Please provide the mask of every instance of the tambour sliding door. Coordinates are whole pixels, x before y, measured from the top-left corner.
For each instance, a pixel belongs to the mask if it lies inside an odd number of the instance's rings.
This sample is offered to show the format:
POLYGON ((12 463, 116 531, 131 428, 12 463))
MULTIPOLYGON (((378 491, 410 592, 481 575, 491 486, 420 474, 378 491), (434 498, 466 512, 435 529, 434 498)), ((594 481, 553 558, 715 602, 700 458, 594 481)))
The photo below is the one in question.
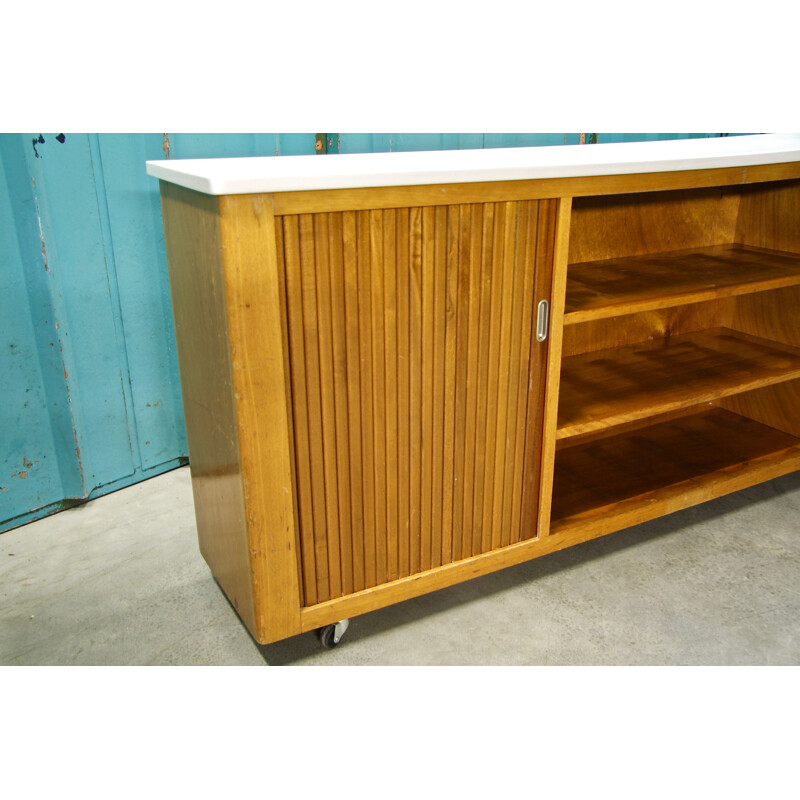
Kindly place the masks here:
POLYGON ((536 304, 550 297, 557 200, 539 200, 283 215, 275 218, 279 266, 285 287, 289 370, 303 604, 309 606, 503 547, 536 535, 547 344, 535 341, 536 304))

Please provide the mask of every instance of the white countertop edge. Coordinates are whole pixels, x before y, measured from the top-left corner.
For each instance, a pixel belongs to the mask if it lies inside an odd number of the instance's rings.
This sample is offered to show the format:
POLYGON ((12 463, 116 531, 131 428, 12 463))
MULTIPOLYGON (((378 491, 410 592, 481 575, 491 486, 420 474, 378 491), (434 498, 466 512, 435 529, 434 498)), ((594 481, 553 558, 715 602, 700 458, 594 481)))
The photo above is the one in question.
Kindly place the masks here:
POLYGON ((210 195, 218 195, 372 187, 580 177, 733 167, 800 161, 800 134, 763 134, 761 135, 584 145, 377 153, 207 159, 183 159, 146 161, 147 173, 153 177, 210 195))

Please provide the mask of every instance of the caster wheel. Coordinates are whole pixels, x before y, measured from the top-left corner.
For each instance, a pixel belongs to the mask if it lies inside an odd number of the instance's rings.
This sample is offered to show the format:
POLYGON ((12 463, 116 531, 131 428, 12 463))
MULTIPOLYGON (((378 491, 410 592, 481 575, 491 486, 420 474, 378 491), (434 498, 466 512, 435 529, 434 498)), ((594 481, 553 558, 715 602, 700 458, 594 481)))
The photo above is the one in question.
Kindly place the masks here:
POLYGON ((329 649, 333 648, 339 643, 335 641, 335 625, 328 625, 320 629, 319 634, 321 643, 324 648, 329 649))
POLYGON ((349 620, 344 620, 337 623, 325 626, 319 629, 319 634, 320 640, 324 648, 329 649, 337 646, 349 625, 349 620))

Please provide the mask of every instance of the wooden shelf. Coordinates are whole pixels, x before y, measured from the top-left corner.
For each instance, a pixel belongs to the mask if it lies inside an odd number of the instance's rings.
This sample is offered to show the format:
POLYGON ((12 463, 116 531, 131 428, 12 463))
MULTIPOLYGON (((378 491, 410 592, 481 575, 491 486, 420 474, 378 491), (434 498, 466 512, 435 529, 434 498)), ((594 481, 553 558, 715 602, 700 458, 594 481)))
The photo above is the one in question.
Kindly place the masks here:
POLYGON ((682 251, 572 264, 568 268, 564 325, 695 302, 800 284, 800 255, 791 253, 739 245, 723 245, 682 251))
POLYGON ((598 351, 564 358, 562 363, 560 397, 556 438, 561 439, 692 406, 727 396, 800 377, 800 349, 725 328, 678 335, 660 340, 598 351))
POLYGON ((699 413, 560 449, 556 455, 552 512, 551 535, 565 533, 573 528, 588 526, 596 534, 616 530, 800 469, 800 439, 713 406, 699 413))

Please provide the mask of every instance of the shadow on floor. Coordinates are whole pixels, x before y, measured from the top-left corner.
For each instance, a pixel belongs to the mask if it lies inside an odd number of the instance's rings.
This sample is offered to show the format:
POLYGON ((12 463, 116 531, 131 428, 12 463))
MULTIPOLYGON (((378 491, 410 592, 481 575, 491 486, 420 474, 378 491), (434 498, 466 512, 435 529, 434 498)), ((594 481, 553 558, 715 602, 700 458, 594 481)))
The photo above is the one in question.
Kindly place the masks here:
MULTIPOLYGON (((493 595, 525 585, 561 571, 612 555, 651 540, 681 535, 687 527, 714 521, 719 523, 726 515, 767 502, 774 497, 800 489, 800 472, 763 484, 626 529, 453 586, 361 615, 348 628, 343 645, 359 641, 397 627, 442 613, 467 602, 487 599, 493 595)), ((313 632, 300 635, 269 645, 254 644, 267 665, 279 666, 293 665, 321 651, 322 647, 317 634, 313 632)))

